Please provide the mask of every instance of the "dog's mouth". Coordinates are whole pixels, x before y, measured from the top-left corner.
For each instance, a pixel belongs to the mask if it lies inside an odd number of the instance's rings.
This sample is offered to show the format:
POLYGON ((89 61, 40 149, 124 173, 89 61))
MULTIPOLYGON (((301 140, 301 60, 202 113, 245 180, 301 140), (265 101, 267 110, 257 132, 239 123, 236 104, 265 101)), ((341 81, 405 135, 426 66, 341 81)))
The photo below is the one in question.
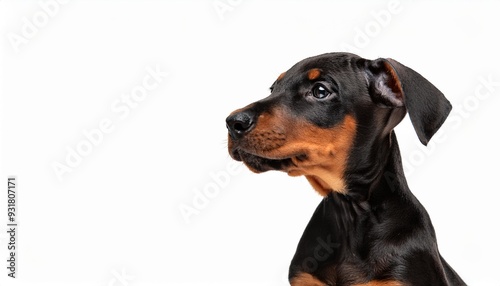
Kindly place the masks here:
POLYGON ((238 148, 235 148, 231 150, 230 154, 233 159, 238 161, 242 161, 250 170, 257 173, 264 172, 272 170, 282 171, 286 171, 296 166, 294 162, 298 156, 294 156, 279 158, 270 158, 259 155, 253 154, 238 148))

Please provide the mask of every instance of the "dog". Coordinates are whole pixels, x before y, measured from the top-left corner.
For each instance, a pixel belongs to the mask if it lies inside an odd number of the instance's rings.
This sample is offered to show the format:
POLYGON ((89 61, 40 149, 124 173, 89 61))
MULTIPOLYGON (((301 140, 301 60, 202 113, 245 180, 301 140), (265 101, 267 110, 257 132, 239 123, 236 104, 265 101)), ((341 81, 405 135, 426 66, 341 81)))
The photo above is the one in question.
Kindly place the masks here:
POLYGON ((419 140, 426 145, 445 120, 452 108, 450 103, 437 88, 417 72, 390 58, 370 60, 348 53, 327 53, 302 60, 280 75, 272 85, 270 96, 230 113, 226 120, 228 132, 228 151, 232 158, 243 163, 254 173, 276 170, 285 172, 291 176, 304 176, 315 190, 324 197, 314 213, 299 242, 289 269, 289 280, 291 285, 323 286, 327 285, 396 286, 466 285, 439 253, 435 232, 428 213, 409 189, 404 175, 398 143, 393 129, 408 113, 419 140))

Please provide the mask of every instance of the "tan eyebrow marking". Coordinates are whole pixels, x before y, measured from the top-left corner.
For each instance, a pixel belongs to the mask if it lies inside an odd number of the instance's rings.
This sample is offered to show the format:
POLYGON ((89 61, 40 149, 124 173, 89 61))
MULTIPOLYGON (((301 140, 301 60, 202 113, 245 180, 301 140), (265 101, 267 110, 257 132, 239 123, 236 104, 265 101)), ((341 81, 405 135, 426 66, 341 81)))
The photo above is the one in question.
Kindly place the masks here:
POLYGON ((284 73, 281 73, 277 79, 278 82, 280 80, 285 76, 286 72, 282 72, 284 73))
POLYGON ((309 71, 307 75, 309 80, 314 80, 318 78, 320 76, 321 72, 319 69, 315 68, 310 70, 309 71))

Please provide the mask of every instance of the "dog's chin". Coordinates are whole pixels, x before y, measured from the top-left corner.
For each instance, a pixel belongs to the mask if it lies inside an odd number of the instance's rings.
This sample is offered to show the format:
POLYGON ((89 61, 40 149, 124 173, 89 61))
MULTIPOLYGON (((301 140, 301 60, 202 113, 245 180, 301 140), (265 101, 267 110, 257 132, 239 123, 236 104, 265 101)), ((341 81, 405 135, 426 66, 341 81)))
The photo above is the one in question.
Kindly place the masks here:
POLYGON ((230 153, 232 158, 238 161, 242 161, 250 170, 256 173, 266 172, 271 170, 284 171, 286 172, 290 167, 295 166, 291 158, 275 159, 267 158, 249 153, 239 149, 235 149, 230 153))

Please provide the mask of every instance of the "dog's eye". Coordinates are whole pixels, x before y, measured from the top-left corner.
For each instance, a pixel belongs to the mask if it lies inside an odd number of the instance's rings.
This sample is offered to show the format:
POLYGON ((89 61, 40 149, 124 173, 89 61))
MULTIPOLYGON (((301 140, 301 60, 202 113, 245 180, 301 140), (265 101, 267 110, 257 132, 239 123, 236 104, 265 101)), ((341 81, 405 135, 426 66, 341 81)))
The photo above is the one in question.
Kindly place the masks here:
POLYGON ((317 85, 312 88, 312 94, 315 98, 320 99, 324 99, 330 95, 332 93, 326 89, 326 87, 320 84, 317 85))

